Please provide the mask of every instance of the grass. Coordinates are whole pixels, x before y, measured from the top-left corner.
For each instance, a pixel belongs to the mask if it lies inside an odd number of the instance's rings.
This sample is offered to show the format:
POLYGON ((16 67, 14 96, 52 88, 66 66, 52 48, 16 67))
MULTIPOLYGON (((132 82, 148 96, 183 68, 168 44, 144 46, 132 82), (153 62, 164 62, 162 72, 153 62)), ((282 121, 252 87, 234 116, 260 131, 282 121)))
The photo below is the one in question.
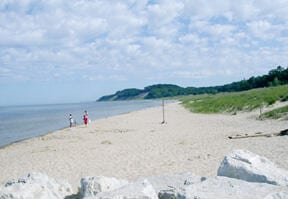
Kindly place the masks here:
POLYGON ((273 104, 278 101, 288 101, 288 85, 283 85, 285 86, 271 87, 267 88, 255 89, 247 91, 230 93, 222 93, 214 95, 193 95, 180 98, 184 107, 188 109, 193 112, 200 113, 235 113, 238 111, 250 111, 264 106, 268 106, 273 104))
POLYGON ((270 119, 288 118, 288 105, 286 106, 274 109, 270 111, 266 112, 263 114, 262 114, 261 118, 265 119, 269 118, 270 119))

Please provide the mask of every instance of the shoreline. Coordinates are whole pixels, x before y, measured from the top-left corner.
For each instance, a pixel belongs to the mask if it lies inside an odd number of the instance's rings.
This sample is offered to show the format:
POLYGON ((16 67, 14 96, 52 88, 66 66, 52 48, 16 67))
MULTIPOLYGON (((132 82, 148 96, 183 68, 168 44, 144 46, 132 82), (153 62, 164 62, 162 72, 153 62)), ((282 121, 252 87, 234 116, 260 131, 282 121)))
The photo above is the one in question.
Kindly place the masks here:
POLYGON ((287 128, 287 121, 277 121, 272 120, 260 121, 255 119, 252 113, 240 113, 236 115, 212 114, 198 114, 192 113, 185 109, 178 103, 173 103, 165 105, 165 124, 161 124, 162 120, 162 107, 152 107, 95 120, 88 124, 87 128, 83 125, 51 132, 47 134, 12 144, 0 149, 0 169, 6 172, 0 175, 0 184, 10 179, 21 177, 29 172, 36 171, 44 173, 56 179, 66 179, 72 186, 75 193, 82 177, 99 175, 134 180, 141 177, 171 173, 191 172, 199 176, 215 176, 218 167, 224 156, 233 149, 246 149, 266 157, 281 167, 288 169, 288 160, 287 147, 288 136, 265 138, 251 138, 235 140, 228 140, 229 135, 240 133, 266 132, 275 131, 287 128))
MULTIPOLYGON (((16 137, 10 141, 6 143, 0 145, 0 149, 8 146, 12 144, 27 140, 28 139, 32 139, 40 136, 44 136, 47 134, 53 133, 53 132, 66 129, 67 128, 69 128, 69 121, 60 124, 60 123, 52 128, 48 129, 45 131, 41 129, 38 129, 41 133, 36 134, 22 138, 18 139, 16 137)), ((112 113, 108 113, 107 115, 103 115, 101 111, 100 110, 101 114, 100 115, 96 114, 92 114, 93 121, 89 120, 92 122, 96 120, 118 115, 124 114, 139 110, 144 110, 147 108, 155 107, 160 106, 160 102, 159 105, 152 104, 145 107, 135 108, 135 110, 128 110, 131 109, 126 110, 122 110, 118 112, 112 113)), ((38 107, 47 106, 55 106, 66 105, 64 106, 71 105, 81 105, 82 107, 82 103, 74 103, 70 104, 63 103, 65 104, 50 104, 28 105, 10 106, 12 107, 34 107, 34 106, 38 107)), ((83 122, 80 118, 79 123, 77 119, 77 124, 72 127, 75 127, 83 124, 83 122)), ((157 102, 159 100, 149 100, 151 101, 157 102)), ((19 131, 21 132, 25 134, 27 132, 25 131, 19 131)), ((44 129, 48 127, 41 125, 44 129)), ((92 112, 97 112, 97 110, 92 110, 92 112)), ((99 103, 108 103, 106 102, 96 102, 99 103)), ((63 120, 62 115, 61 116, 60 120, 63 120)), ((127 103, 127 100, 122 102, 127 103)), ((28 128, 26 130, 29 132, 28 128)), ((10 107, 9 106, 5 106, 8 107, 10 107)), ((45 117, 45 116, 46 115, 42 116, 45 117)), ((172 102, 167 102, 170 103, 172 102)), ((90 105, 93 103, 89 104, 90 105)), ((6 133, 5 131, 4 134, 6 133)))

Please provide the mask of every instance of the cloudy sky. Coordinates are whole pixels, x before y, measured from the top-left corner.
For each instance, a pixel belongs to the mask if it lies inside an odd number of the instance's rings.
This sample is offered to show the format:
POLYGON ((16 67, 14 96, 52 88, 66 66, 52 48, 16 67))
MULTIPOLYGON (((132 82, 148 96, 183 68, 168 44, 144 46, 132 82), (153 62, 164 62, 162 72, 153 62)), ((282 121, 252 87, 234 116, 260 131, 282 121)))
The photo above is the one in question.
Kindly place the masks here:
POLYGON ((103 95, 111 94, 118 90, 126 88, 143 88, 149 85, 160 83, 176 84, 180 86, 206 86, 219 85, 248 78, 254 75, 262 75, 279 65, 287 68, 288 50, 288 0, 215 0, 211 1, 205 0, 0 0, 0 105, 69 102, 92 101, 103 95))

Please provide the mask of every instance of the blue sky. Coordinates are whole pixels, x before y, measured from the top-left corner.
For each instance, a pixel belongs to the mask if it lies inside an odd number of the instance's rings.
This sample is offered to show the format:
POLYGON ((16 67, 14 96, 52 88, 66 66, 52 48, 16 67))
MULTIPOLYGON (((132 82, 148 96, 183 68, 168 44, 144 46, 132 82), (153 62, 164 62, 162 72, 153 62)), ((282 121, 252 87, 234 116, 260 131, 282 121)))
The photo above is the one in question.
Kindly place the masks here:
POLYGON ((266 73, 279 65, 287 68, 288 50, 288 0, 237 0, 216 0, 212 1, 200 0, 105 0, 0 0, 0 105, 73 102, 92 101, 103 95, 111 94, 118 90, 129 88, 143 88, 149 85, 160 83, 176 84, 180 86, 206 86, 219 85, 266 73))

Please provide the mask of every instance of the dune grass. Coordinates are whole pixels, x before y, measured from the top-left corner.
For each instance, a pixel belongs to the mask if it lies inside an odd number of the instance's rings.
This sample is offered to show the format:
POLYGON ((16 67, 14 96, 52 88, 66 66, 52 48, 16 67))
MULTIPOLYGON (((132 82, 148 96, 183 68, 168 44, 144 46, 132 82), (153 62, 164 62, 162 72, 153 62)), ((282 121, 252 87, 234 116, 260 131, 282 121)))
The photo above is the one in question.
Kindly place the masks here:
POLYGON ((288 120, 288 105, 286 106, 274 109, 270 111, 268 111, 262 114, 261 117, 263 119, 268 119, 266 118, 272 119, 287 118, 288 120))
POLYGON ((255 89, 247 91, 231 93, 224 93, 213 95, 194 95, 183 97, 181 99, 183 106, 193 112, 200 113, 235 113, 238 111, 249 111, 266 106, 271 105, 278 101, 288 101, 288 84, 283 86, 271 87, 267 88, 255 89))

